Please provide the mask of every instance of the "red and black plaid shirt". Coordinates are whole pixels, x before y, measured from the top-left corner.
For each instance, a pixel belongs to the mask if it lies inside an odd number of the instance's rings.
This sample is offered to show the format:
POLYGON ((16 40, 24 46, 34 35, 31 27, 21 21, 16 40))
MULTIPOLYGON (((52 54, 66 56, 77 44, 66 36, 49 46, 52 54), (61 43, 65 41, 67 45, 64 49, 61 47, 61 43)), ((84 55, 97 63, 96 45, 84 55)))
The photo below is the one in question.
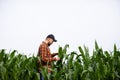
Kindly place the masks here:
POLYGON ((42 65, 48 65, 46 64, 51 65, 51 62, 57 60, 53 57, 52 56, 52 55, 48 46, 45 42, 42 42, 42 43, 39 48, 38 52, 38 56, 40 56, 41 57, 42 65))

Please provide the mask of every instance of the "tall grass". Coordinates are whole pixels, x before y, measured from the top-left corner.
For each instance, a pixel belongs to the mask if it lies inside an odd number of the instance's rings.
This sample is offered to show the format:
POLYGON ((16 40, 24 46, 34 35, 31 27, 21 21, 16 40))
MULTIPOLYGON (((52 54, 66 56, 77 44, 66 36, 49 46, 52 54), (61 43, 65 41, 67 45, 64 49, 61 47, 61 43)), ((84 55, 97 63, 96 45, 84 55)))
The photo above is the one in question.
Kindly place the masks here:
MULTIPOLYGON (((85 46, 83 46, 83 49, 80 45, 78 48, 80 53, 72 52, 69 54, 67 54, 67 49, 69 46, 70 45, 65 45, 65 47, 59 47, 58 51, 59 53, 59 55, 58 55, 61 59, 62 60, 53 63, 52 66, 52 73, 47 73, 47 71, 46 69, 42 69, 42 73, 45 79, 46 80, 120 80, 120 51, 115 44, 112 51, 105 51, 101 48, 98 45, 96 41, 95 44, 95 49, 93 50, 93 54, 94 55, 90 56, 89 49, 85 46)), ((1 50, 0 51, 0 80, 39 80, 39 74, 37 71, 37 63, 38 57, 33 56, 28 58, 27 57, 26 55, 17 54, 19 53, 15 50, 11 52, 8 55, 4 49, 3 49, 1 50), (18 55, 15 55, 16 54, 18 55)))

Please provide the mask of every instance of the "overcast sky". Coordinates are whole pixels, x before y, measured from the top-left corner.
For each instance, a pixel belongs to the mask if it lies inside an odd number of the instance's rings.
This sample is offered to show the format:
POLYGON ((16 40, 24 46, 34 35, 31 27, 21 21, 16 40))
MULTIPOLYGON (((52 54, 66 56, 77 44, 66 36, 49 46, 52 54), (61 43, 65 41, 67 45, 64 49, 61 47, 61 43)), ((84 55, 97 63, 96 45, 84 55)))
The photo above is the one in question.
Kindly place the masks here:
POLYGON ((98 44, 105 50, 112 50, 113 48, 114 43, 116 43, 119 49, 120 47, 120 18, 120 1, 118 0, 0 0, 0 49, 14 50, 15 49, 22 53, 24 53, 28 55, 31 54, 37 54, 37 51, 40 43, 45 39, 48 34, 54 34, 58 42, 53 44, 50 48, 51 48, 51 52, 55 52, 57 51, 59 46, 64 46, 65 44, 69 44, 70 46, 69 51, 76 51, 78 50, 78 46, 82 46, 84 45, 88 46, 90 50, 93 50, 95 40, 97 40, 98 44))

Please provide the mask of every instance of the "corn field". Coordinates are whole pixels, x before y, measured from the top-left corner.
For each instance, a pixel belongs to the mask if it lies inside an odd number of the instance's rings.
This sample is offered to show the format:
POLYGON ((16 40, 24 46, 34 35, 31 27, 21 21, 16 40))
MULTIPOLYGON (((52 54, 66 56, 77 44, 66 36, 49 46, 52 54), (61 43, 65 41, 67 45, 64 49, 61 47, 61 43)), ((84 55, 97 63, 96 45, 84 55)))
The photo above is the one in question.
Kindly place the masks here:
MULTIPOLYGON (((47 72, 47 69, 43 68, 42 69, 41 71, 45 79, 46 80, 120 80, 120 51, 115 44, 113 47, 113 50, 111 51, 105 51, 101 48, 98 45, 96 41, 95 43, 95 47, 93 51, 92 56, 89 55, 89 49, 85 46, 81 47, 78 47, 79 53, 73 52, 69 53, 68 55, 67 50, 67 49, 69 46, 70 45, 66 45, 63 47, 59 47, 58 49, 59 55, 58 55, 61 59, 62 60, 53 63, 52 66, 52 72, 50 73, 47 72)), ((37 64, 38 58, 40 61, 40 58, 35 56, 29 57, 28 57, 25 55, 20 54, 15 50, 8 53, 7 53, 5 49, 1 49, 0 52, 0 80, 40 80, 40 78, 39 74, 37 70, 37 64)))

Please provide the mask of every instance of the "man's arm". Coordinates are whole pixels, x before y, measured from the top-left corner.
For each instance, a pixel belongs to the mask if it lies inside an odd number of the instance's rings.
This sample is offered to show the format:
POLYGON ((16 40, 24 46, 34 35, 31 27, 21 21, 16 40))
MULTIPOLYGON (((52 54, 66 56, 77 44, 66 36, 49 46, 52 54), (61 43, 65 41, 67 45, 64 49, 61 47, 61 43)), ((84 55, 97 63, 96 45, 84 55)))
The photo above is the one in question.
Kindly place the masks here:
POLYGON ((58 55, 58 53, 54 53, 50 55, 52 55, 52 57, 53 57, 57 55, 58 55))
POLYGON ((56 59, 56 58, 48 56, 47 50, 46 46, 42 45, 41 44, 40 49, 42 60, 42 61, 47 62, 51 61, 55 61, 56 59))

